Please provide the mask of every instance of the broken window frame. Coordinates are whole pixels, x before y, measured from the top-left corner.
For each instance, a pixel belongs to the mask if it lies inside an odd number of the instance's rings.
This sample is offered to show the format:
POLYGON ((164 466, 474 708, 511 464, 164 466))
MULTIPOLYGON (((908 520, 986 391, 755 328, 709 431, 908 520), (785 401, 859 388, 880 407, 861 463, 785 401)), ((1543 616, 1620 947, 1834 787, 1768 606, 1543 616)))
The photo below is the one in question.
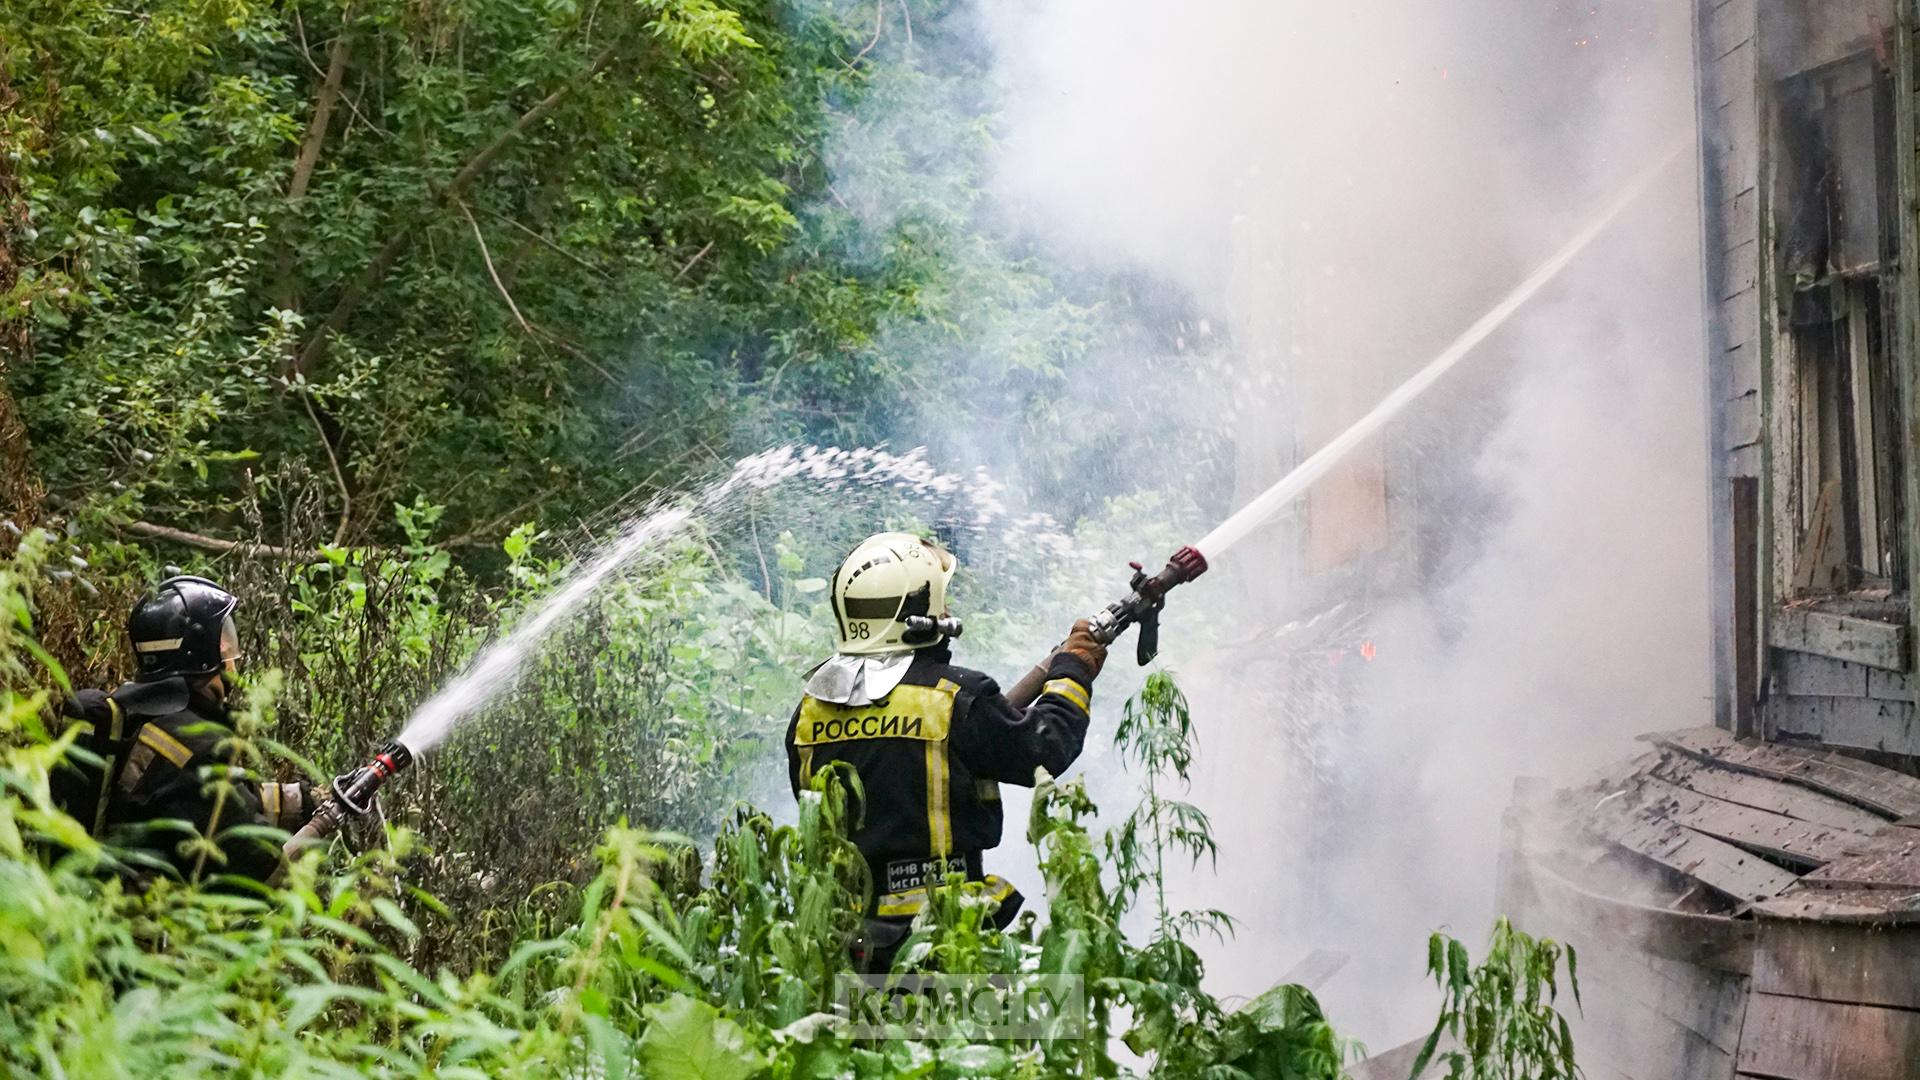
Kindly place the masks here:
POLYGON ((1904 589, 1907 570, 1899 530, 1905 512, 1892 317, 1898 248, 1892 73, 1868 51, 1781 80, 1775 84, 1774 170, 1770 194, 1783 346, 1791 351, 1794 467, 1800 535, 1791 589, 1798 596, 1904 589), (1870 171, 1872 194, 1863 201, 1848 178, 1870 171), (1872 144, 1862 147, 1858 108, 1866 107, 1864 133, 1872 144), (1854 222, 1871 211, 1867 236, 1854 222))

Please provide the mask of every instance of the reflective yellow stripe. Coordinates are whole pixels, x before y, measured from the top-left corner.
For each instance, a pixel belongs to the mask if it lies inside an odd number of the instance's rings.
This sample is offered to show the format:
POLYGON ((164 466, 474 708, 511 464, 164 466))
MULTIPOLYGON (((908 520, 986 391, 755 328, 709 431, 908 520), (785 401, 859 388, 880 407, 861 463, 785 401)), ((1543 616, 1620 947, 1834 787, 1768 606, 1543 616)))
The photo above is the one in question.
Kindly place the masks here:
POLYGON ((282 795, 281 786, 277 783, 263 783, 260 788, 263 813, 269 824, 277 827, 280 823, 282 808, 282 795))
POLYGON ((119 770, 120 759, 116 754, 106 758, 101 776, 99 791, 97 795, 96 812, 90 834, 98 838, 104 830, 111 798, 111 785, 119 770))
MULTIPOLYGON (((119 743, 123 740, 124 711, 117 701, 110 697, 105 700, 111 716, 110 739, 114 752, 106 755, 103 765, 91 834, 97 837, 103 833, 111 800, 111 785, 119 772, 122 759, 119 755, 119 743)), ((93 729, 89 723, 86 730, 90 735, 93 729)))
POLYGON ((958 685, 944 679, 934 687, 901 684, 883 701, 861 706, 836 705, 809 696, 803 699, 793 738, 796 745, 811 745, 873 739, 904 739, 935 741, 947 739, 958 685))
POLYGON ((878 899, 876 906, 876 915, 884 917, 896 917, 915 916, 923 909, 928 898, 926 890, 920 889, 908 892, 885 894, 878 899))
POLYGON ((140 730, 138 740, 152 749, 178 767, 184 768, 191 759, 192 754, 188 747, 173 736, 150 722, 140 730))
MULTIPOLYGON (((918 915, 928 902, 929 892, 926 887, 902 892, 883 894, 877 899, 875 914, 884 917, 909 917, 918 915)), ((989 874, 981 881, 966 881, 961 887, 968 892, 984 895, 998 902, 1004 902, 1015 893, 1014 885, 997 875, 989 874)))
POLYGON ((927 810, 930 849, 933 854, 943 858, 950 852, 952 845, 952 833, 949 785, 949 767, 946 742, 929 742, 925 748, 925 761, 927 785, 927 810))
POLYGON ((810 787, 813 773, 813 746, 800 746, 799 751, 799 764, 798 781, 801 788, 810 787))
POLYGON ((1090 692, 1075 680, 1067 678, 1059 678, 1048 681, 1043 688, 1043 693, 1051 693, 1064 697, 1075 705, 1084 713, 1090 712, 1090 692))

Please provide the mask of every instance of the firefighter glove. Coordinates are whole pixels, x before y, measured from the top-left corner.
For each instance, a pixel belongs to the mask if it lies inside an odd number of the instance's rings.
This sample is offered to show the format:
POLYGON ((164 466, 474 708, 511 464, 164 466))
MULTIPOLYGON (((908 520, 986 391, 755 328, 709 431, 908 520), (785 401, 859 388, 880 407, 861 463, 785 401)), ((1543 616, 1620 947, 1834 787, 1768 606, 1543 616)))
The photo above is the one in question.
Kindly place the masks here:
POLYGON ((1075 623, 1072 630, 1059 650, 1079 659, 1087 665, 1091 676, 1098 676, 1107 655, 1107 647, 1093 636, 1090 622, 1084 618, 1075 623))

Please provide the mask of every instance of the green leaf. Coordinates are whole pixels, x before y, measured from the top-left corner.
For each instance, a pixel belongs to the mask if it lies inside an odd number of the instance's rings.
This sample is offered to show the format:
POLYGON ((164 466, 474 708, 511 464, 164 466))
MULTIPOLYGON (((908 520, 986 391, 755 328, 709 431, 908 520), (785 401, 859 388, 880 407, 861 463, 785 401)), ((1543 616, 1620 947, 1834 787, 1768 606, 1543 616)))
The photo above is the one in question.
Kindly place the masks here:
POLYGON ((744 1029, 707 1004, 679 994, 644 1009, 648 1024, 637 1051, 644 1074, 652 1080, 746 1080, 766 1066, 766 1058, 752 1046, 744 1029))
POLYGON ((377 914, 392 927, 399 930, 410 939, 418 938, 421 934, 418 927, 390 898, 378 897, 371 900, 371 905, 377 914))

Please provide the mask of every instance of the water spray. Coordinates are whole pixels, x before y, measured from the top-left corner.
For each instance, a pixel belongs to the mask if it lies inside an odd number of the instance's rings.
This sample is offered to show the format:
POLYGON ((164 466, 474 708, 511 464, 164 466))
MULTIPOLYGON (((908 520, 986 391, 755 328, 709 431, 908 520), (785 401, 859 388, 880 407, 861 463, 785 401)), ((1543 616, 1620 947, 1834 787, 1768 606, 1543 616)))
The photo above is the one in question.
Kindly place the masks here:
MULTIPOLYGON (((1143 666, 1151 662, 1158 653, 1158 616, 1170 588, 1195 579, 1208 568, 1208 553, 1216 557, 1241 540, 1304 492, 1481 344, 1553 280, 1651 186, 1691 142, 1690 136, 1628 183, 1619 196, 1496 305, 1358 421, 1307 458, 1267 490, 1218 525, 1197 544, 1179 549, 1162 572, 1149 578, 1136 561, 1130 594, 1088 619, 1095 638, 1107 645, 1132 624, 1141 626, 1135 658, 1143 666)), ((1007 699, 1023 710, 1038 698, 1047 679, 1048 659, 1017 681, 1007 692, 1007 699)))
POLYGON ((1635 203, 1691 143, 1691 135, 1633 179, 1618 197, 1539 267, 1439 353, 1356 422, 1303 461, 1278 482, 1220 524, 1196 546, 1217 557, 1302 494, 1474 350, 1559 275, 1629 207, 1635 203))

